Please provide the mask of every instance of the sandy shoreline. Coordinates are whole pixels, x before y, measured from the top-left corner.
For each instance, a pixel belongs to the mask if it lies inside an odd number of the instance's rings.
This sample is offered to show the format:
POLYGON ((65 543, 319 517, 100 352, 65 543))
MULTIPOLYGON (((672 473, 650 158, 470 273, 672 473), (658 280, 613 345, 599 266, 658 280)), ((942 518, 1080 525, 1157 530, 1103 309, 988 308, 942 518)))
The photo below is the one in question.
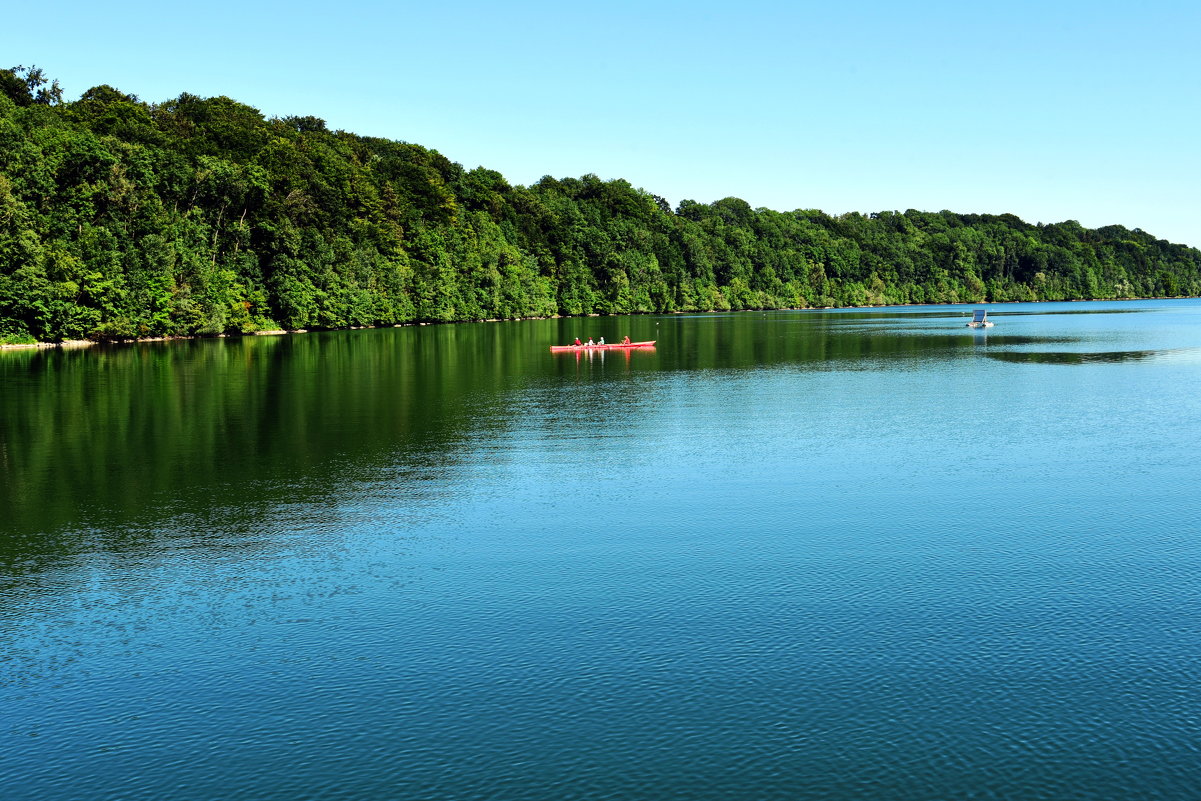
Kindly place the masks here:
POLYGON ((100 343, 92 340, 65 340, 61 342, 10 343, 6 344, 0 344, 0 350, 14 350, 37 349, 60 348, 78 348, 89 347, 100 343))
MULTIPOLYGON (((898 308, 912 308, 924 306, 986 306, 1016 303, 1097 302, 1125 302, 1147 300, 1172 300, 1193 299, 1187 297, 1096 299, 1075 299, 1060 301, 982 301, 953 304, 892 304, 881 306, 815 307, 794 308, 724 310, 627 313, 626 316, 638 316, 682 314, 722 314, 746 312, 787 311, 814 311, 898 308)), ((310 329, 272 329, 240 334, 228 334, 181 336, 168 336, 113 340, 65 340, 61 342, 47 342, 8 344, 0 344, 0 350, 18 350, 60 348, 82 348, 102 344, 122 345, 183 340, 231 338, 246 336, 272 336, 309 333, 310 329)), ((335 329, 315 329, 323 331, 360 330, 379 328, 411 327, 471 323, 515 322, 530 320, 567 319, 572 315, 553 315, 548 317, 534 317, 505 319, 463 320, 442 322, 420 321, 392 324, 357 326, 335 329)), ((624 316, 590 313, 579 317, 624 316)))

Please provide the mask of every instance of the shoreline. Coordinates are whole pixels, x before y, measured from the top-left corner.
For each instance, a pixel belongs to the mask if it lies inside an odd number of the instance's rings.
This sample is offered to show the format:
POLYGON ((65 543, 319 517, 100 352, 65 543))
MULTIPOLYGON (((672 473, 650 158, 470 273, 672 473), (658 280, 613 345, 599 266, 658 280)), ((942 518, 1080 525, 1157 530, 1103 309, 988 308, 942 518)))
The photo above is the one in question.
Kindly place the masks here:
POLYGON ((1002 305, 1016 303, 1126 302, 1152 300, 1186 300, 1199 298, 1190 296, 1102 299, 1079 299, 1023 301, 977 301, 958 303, 916 304, 896 304, 834 307, 787 307, 731 310, 698 310, 661 312, 629 312, 616 314, 596 313, 577 315, 555 315, 540 317, 499 318, 437 322, 427 321, 321 329, 271 329, 246 333, 167 336, 106 340, 64 340, 60 342, 0 343, 0 351, 11 350, 79 349, 102 345, 132 345, 159 342, 263 336, 276 336, 322 332, 479 323, 512 322, 539 320, 628 316, 691 314, 723 314, 747 312, 788 311, 815 311, 956 306, 1002 305))

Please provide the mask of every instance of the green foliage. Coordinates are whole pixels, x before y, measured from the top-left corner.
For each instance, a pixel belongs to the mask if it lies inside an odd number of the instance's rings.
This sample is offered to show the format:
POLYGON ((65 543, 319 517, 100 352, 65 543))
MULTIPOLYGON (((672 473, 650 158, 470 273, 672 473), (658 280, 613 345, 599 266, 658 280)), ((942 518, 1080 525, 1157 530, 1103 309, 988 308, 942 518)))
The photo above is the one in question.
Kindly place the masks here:
POLYGON ((203 98, 188 94, 154 105, 102 84, 69 103, 37 67, 0 70, 0 342, 246 333, 275 327, 304 328, 589 314, 991 301, 1201 295, 1201 252, 1116 225, 1091 231, 1072 221, 1035 227, 1015 217, 914 211, 832 216, 816 210, 770 211, 731 197, 707 204, 684 199, 674 211, 664 199, 617 179, 546 177, 531 187, 513 186, 492 169, 469 170, 422 146, 329 130, 324 120, 306 115, 267 120, 258 110, 225 97, 203 98))
POLYGON ((45 77, 43 70, 35 66, 27 67, 17 66, 7 70, 0 69, 0 91, 18 105, 25 106, 33 104, 56 105, 62 102, 62 91, 57 80, 51 81, 45 77))

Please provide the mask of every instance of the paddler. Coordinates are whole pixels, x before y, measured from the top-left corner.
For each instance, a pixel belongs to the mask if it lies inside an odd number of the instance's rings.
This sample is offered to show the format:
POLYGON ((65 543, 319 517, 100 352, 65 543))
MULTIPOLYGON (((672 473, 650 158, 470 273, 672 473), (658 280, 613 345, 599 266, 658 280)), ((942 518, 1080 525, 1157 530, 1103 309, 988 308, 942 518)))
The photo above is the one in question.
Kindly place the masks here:
POLYGON ((590 337, 586 343, 587 348, 588 347, 593 347, 595 344, 592 338, 590 337))
POLYGON ((631 344, 631 341, 628 335, 624 337, 622 344, 627 345, 631 344))
POLYGON ((582 343, 578 336, 577 336, 574 341, 573 345, 578 347, 582 345, 582 343))
POLYGON ((605 341, 603 336, 601 337, 600 337, 598 342, 597 344, 602 346, 605 345, 605 341))

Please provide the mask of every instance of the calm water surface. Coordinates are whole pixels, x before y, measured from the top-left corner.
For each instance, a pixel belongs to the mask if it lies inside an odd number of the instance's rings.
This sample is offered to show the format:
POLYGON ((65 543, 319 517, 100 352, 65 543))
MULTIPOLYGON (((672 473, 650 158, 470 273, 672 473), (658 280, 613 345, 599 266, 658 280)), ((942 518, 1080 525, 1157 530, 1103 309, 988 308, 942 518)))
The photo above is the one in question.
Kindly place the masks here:
POLYGON ((0 352, 0 798, 23 799, 899 799, 1201 799, 1201 503, 1201 301, 995 305, 987 332, 965 329, 969 307, 590 319, 392 329, 44 352, 0 352), (580 335, 615 338, 658 339, 655 352, 551 355, 546 346, 580 335))

